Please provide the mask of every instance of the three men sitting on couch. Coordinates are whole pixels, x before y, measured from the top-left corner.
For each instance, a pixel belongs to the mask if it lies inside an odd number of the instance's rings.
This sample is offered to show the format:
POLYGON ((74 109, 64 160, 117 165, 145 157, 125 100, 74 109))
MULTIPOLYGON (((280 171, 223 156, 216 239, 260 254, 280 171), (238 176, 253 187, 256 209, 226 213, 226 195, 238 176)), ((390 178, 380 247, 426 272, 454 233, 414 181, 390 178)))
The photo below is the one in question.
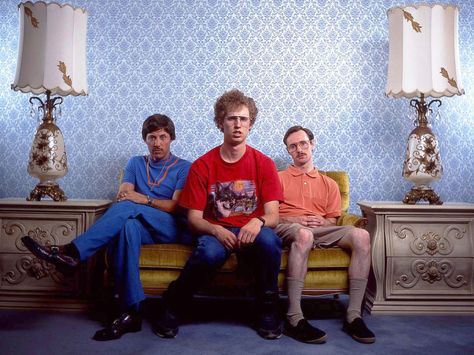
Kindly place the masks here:
POLYGON ((56 265, 58 270, 67 272, 105 245, 112 245, 116 262, 114 266, 117 290, 124 305, 124 313, 109 326, 95 334, 94 340, 116 339, 126 333, 141 330, 141 320, 138 313, 139 302, 145 298, 139 279, 138 260, 141 244, 154 243, 181 243, 177 236, 188 233, 179 233, 176 210, 178 204, 188 210, 188 225, 197 237, 195 249, 178 279, 171 283, 163 298, 165 309, 153 325, 154 332, 161 337, 171 338, 177 336, 179 324, 179 313, 183 305, 221 267, 232 252, 248 256, 252 262, 256 276, 257 333, 265 339, 278 339, 283 332, 278 312, 278 274, 280 267, 282 241, 290 250, 288 265, 288 292, 289 306, 284 328, 286 334, 300 341, 310 343, 323 343, 328 336, 307 322, 302 313, 300 303, 309 252, 313 246, 324 247, 335 245, 351 250, 352 254, 349 270, 350 288, 349 306, 343 329, 359 342, 372 343, 376 337, 363 323, 360 312, 370 265, 370 243, 367 231, 353 227, 335 227, 335 220, 340 214, 340 194, 336 183, 317 172, 312 161, 314 137, 311 131, 299 126, 291 127, 285 135, 284 142, 294 164, 278 175, 273 160, 246 144, 247 137, 255 122, 258 110, 253 99, 236 90, 230 90, 217 99, 215 106, 215 123, 223 134, 223 143, 209 151, 193 163, 186 181, 189 163, 172 155, 170 145, 175 136, 168 126, 156 126, 142 135, 150 150, 150 158, 136 157, 130 160, 127 169, 133 168, 133 173, 126 174, 117 196, 117 203, 85 233, 66 246, 43 247, 29 237, 22 238, 25 245, 33 254, 56 265))

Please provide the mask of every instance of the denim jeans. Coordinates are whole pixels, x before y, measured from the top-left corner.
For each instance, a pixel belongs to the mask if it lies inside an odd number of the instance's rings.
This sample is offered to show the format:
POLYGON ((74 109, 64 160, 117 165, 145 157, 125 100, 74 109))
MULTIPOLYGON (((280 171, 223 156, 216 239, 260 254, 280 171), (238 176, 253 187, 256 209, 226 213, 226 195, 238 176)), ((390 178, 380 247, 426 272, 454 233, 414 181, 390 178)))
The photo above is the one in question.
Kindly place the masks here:
MULTIPOLYGON (((179 277, 170 287, 168 295, 168 299, 177 298, 181 299, 191 297, 198 289, 202 285, 210 280, 215 273, 225 262, 231 254, 218 240, 217 238, 211 235, 203 235, 198 237, 197 246, 185 266, 179 277)), ((271 228, 263 227, 257 236, 254 242, 243 250, 238 252, 247 254, 251 259, 256 281, 256 295, 261 296, 266 292, 278 292, 278 274, 280 269, 281 255, 281 240, 274 232, 271 228)), ((227 228, 237 235, 240 229, 238 228, 227 228)))
POLYGON ((139 265, 140 247, 145 244, 185 242, 180 238, 189 236, 185 222, 180 222, 172 215, 146 205, 139 204, 129 201, 124 201, 115 204, 84 233, 72 241, 79 252, 81 261, 86 260, 104 246, 108 246, 108 253, 112 261, 115 279, 115 285, 120 301, 125 308, 135 305, 145 299, 144 293, 139 276, 139 265))

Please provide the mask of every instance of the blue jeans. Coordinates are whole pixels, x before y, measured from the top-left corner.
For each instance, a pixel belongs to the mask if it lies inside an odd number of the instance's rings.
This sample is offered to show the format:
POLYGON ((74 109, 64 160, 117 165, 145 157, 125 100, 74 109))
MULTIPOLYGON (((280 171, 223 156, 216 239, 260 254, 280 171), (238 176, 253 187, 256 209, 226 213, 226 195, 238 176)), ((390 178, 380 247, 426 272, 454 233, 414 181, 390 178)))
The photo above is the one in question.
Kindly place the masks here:
POLYGON ((124 201, 115 204, 84 233, 72 241, 78 250, 81 261, 86 260, 104 246, 108 246, 112 261, 115 278, 115 286, 121 302, 125 308, 136 305, 146 298, 141 284, 139 274, 140 245, 160 243, 189 243, 191 238, 185 223, 179 223, 175 217, 170 214, 148 206, 128 201, 124 201))
MULTIPOLYGON (((225 263, 231 252, 224 247, 213 235, 203 235, 198 238, 197 246, 185 266, 178 279, 170 286, 167 298, 171 301, 172 298, 182 299, 191 297, 203 284, 210 280, 217 270, 225 263)), ((261 296, 266 292, 278 292, 278 274, 280 269, 281 255, 281 240, 274 232, 271 228, 263 227, 253 243, 240 252, 249 255, 254 269, 254 273, 256 281, 256 293, 257 297, 261 296)), ((239 228, 227 228, 237 235, 239 232, 239 228)))

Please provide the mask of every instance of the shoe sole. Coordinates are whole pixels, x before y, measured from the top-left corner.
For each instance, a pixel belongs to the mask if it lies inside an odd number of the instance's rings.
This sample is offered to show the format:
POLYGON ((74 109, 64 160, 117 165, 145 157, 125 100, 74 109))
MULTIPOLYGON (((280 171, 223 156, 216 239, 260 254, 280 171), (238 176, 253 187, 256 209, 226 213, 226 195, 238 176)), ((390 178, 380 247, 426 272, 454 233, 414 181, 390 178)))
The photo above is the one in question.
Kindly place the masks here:
POLYGON ((271 331, 264 329, 258 329, 257 332, 261 337, 267 340, 275 340, 281 338, 282 334, 281 330, 275 330, 271 331))
POLYGON ((362 338, 358 337, 350 332, 346 327, 343 327, 343 331, 353 338, 355 340, 358 342, 365 344, 371 344, 375 342, 375 337, 367 338, 362 338))
POLYGON ((140 332, 142 329, 141 324, 139 327, 133 328, 123 333, 120 336, 116 337, 104 338, 96 337, 95 334, 92 338, 93 340, 98 341, 107 341, 119 339, 124 335, 128 333, 133 333, 140 332))
POLYGON ((348 334, 355 340, 361 343, 366 344, 371 344, 375 342, 375 338, 360 338, 354 335, 348 334))
POLYGON ((155 330, 153 330, 153 333, 158 336, 164 339, 172 339, 177 337, 178 333, 178 331, 175 332, 177 333, 172 332, 164 333, 159 332, 155 330))
POLYGON ((327 334, 320 338, 311 340, 303 340, 298 338, 292 334, 284 330, 283 332, 285 335, 294 339, 301 342, 311 344, 321 344, 326 342, 327 340, 327 334))

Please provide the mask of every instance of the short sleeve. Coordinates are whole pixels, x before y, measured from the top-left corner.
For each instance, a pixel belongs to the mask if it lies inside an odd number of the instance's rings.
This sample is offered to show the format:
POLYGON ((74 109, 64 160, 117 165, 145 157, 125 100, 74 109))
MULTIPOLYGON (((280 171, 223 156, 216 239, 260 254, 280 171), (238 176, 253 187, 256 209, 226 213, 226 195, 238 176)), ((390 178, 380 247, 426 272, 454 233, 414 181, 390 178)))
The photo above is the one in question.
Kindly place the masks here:
POLYGON ((276 167, 275 163, 268 157, 264 157, 262 160, 262 168, 261 193, 263 204, 272 201, 276 201, 283 202, 283 194, 280 181, 276 167))
POLYGON ((128 162, 124 170, 124 174, 122 179, 122 183, 129 183, 134 185, 135 187, 137 184, 137 157, 132 157, 128 162))
POLYGON ((337 184, 334 180, 330 179, 327 180, 331 183, 329 184, 328 199, 327 212, 325 216, 327 218, 336 218, 340 216, 341 216, 341 197, 338 185, 337 184))
POLYGON ((176 190, 181 190, 184 188, 189 172, 191 164, 187 161, 186 160, 182 160, 183 164, 178 173, 177 176, 176 190))
POLYGON ((193 209, 197 210, 204 211, 206 206, 207 200, 207 182, 203 175, 199 166, 199 162, 197 161, 191 165, 183 190, 180 196, 179 203, 180 206, 189 209, 193 209))

